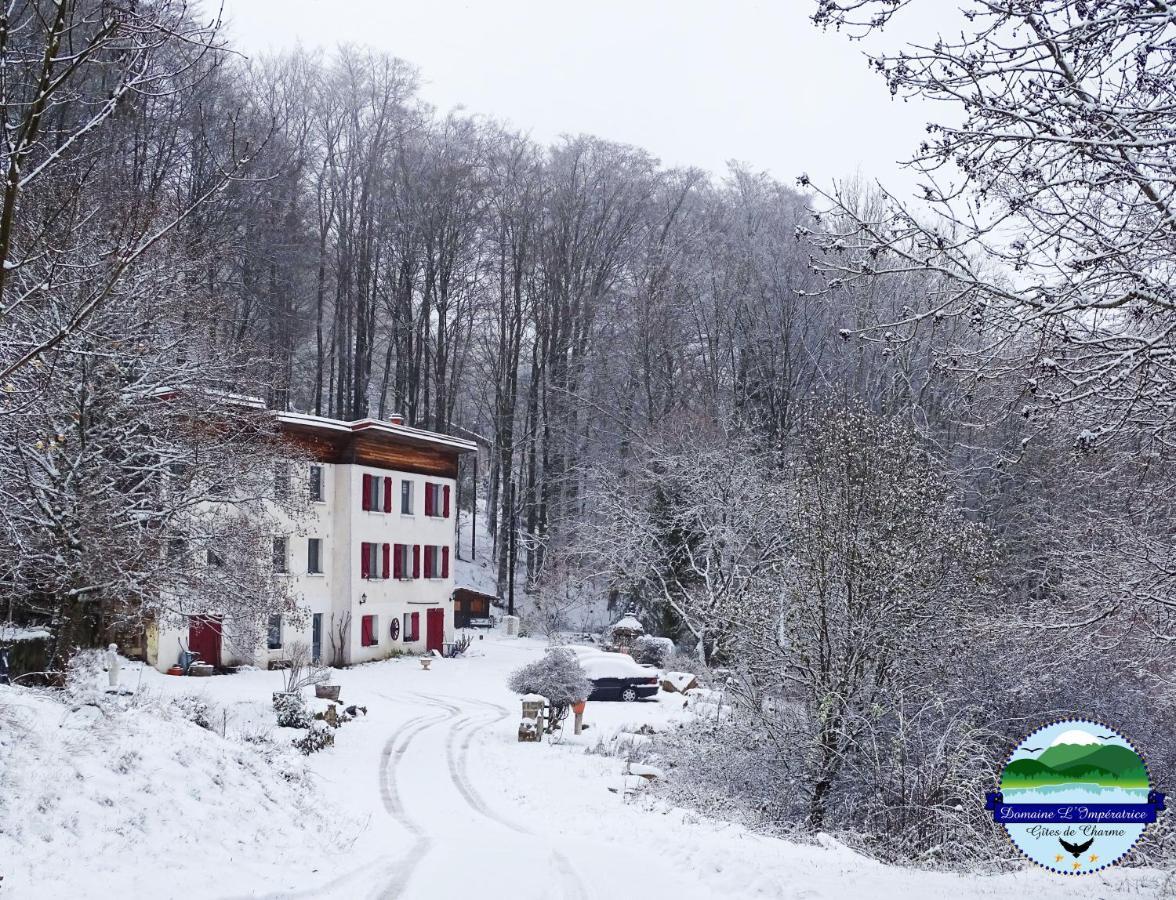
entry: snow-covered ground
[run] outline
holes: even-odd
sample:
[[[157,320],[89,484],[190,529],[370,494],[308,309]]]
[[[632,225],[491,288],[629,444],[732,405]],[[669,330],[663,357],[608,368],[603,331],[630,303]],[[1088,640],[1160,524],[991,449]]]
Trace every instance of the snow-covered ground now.
[[[1073,880],[1032,868],[1006,875],[974,877],[882,866],[828,839],[816,847],[769,838],[625,794],[624,761],[587,751],[604,738],[687,716],[680,694],[638,704],[589,703],[586,733],[555,744],[517,743],[518,700],[503,687],[507,672],[543,653],[543,642],[492,635],[475,643],[471,658],[435,661],[427,672],[411,657],[336,672],[344,703],[359,703],[369,711],[337,731],[337,745],[304,761],[279,747],[262,754],[232,736],[257,733],[271,722],[270,693],[281,688],[281,674],[260,671],[207,679],[173,678],[133,667],[123,675],[140,696],[75,711],[25,690],[0,690],[0,898],[147,897],[450,898],[473,894],[490,898],[740,898],[1148,896],[1158,891],[1161,873],[1118,869]],[[196,693],[216,708],[213,733],[165,712],[173,696]],[[295,733],[274,729],[279,746]]]

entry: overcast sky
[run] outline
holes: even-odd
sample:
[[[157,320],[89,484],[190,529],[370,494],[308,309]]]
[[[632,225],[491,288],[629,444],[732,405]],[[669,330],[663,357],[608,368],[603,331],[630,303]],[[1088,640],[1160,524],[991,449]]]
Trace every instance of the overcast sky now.
[[[459,106],[503,120],[543,141],[581,132],[643,147],[670,165],[695,165],[721,172],[728,160],[740,160],[790,183],[803,171],[820,180],[860,173],[908,190],[913,182],[895,164],[916,148],[936,110],[926,105],[892,100],[882,79],[868,71],[861,46],[836,33],[821,33],[808,21],[812,0],[581,0],[577,3],[521,0],[223,0],[236,45],[249,55],[301,45],[331,47],[344,42],[372,45],[409,61],[421,69],[424,98],[444,110]],[[919,11],[939,9],[940,22],[919,24],[933,30],[955,18],[948,0],[934,0]]]

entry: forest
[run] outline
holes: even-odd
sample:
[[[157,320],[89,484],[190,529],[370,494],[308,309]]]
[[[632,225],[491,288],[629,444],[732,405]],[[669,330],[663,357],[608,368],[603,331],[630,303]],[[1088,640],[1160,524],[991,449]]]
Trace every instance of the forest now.
[[[174,0],[16,0],[0,17],[4,181],[0,229],[0,619],[51,623],[58,665],[97,635],[95,623],[164,610],[160,580],[183,580],[192,610],[245,602],[256,621],[295,602],[265,575],[265,529],[251,525],[250,506],[272,501],[272,462],[281,453],[265,417],[222,399],[258,395],[268,407],[351,420],[402,414],[407,424],[477,440],[480,467],[465,469],[460,502],[487,520],[500,595],[516,581],[541,632],[579,631],[587,607],[634,612],[704,676],[722,670],[741,713],[730,725],[671,741],[684,777],[678,799],[779,829],[844,831],[881,856],[931,863],[972,861],[979,850],[961,835],[992,832],[977,802],[1009,746],[1042,717],[1101,716],[1135,737],[1155,770],[1176,765],[1171,654],[1176,566],[1172,417],[1176,404],[1176,124],[1173,119],[1176,11],[1159,0],[966,1],[958,38],[876,59],[881,94],[921,98],[944,119],[913,152],[923,188],[914,202],[854,177],[829,185],[734,165],[724,173],[666,167],[642,149],[583,134],[544,145],[483,114],[433,109],[418,96],[422,73],[400,58],[354,45],[247,60],[230,46],[213,11]],[[850,35],[881,30],[919,0],[817,0],[812,23]],[[213,496],[226,471],[248,489],[233,527],[184,515]],[[189,548],[216,543],[234,580],[207,577]],[[1154,828],[1139,853],[1147,860],[1169,853],[1167,831]]]

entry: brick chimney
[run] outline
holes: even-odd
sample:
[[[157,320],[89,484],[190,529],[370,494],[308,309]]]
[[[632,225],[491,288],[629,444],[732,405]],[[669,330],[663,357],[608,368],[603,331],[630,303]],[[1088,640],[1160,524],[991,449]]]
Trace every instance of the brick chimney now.
[[[403,415],[397,414],[391,414],[388,418],[389,423],[395,425],[404,425],[404,419]]]

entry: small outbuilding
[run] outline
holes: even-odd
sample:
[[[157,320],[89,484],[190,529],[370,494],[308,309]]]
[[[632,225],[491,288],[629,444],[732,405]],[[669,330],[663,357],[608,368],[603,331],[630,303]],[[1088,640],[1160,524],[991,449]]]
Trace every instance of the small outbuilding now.
[[[630,613],[608,627],[604,633],[604,645],[609,649],[616,652],[630,653],[634,641],[646,634],[644,628],[634,615]]]
[[[499,598],[494,595],[482,592],[466,587],[456,587],[453,592],[454,628],[491,627],[493,623],[491,609],[500,603]]]

